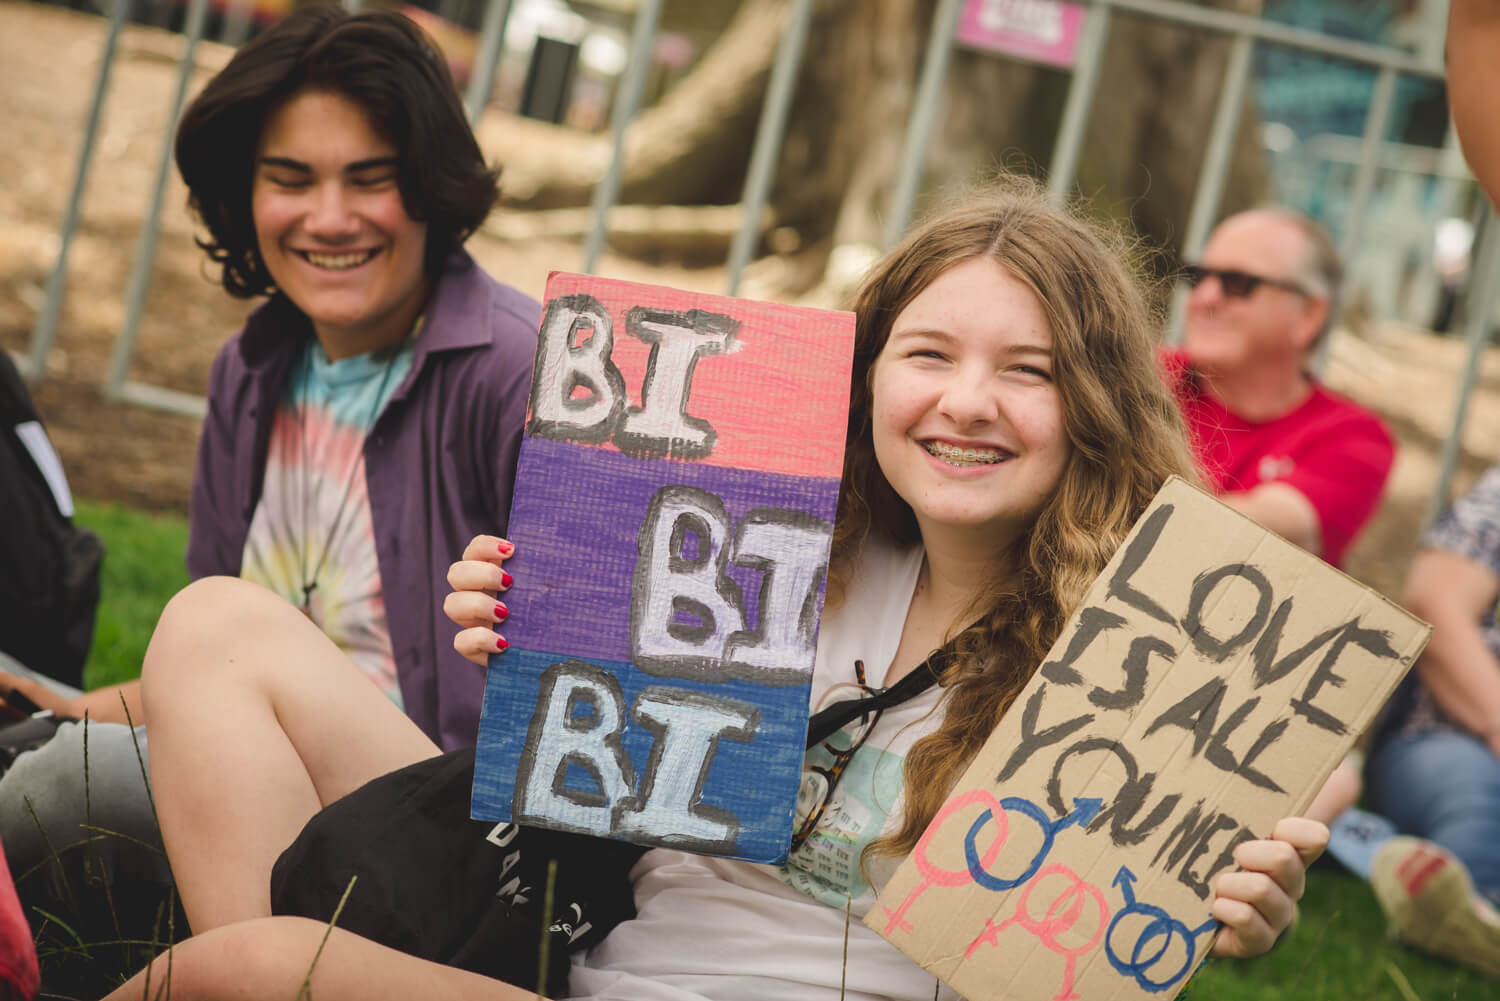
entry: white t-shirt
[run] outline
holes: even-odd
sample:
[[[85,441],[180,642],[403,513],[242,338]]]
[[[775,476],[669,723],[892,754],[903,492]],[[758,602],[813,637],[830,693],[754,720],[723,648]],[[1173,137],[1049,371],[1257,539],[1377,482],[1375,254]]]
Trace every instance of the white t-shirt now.
[[[850,1001],[954,999],[958,997],[861,922],[897,860],[877,860],[870,868],[877,887],[867,885],[859,871],[860,850],[900,817],[900,783],[905,752],[914,741],[937,727],[940,690],[934,686],[917,698],[887,710],[848,765],[818,827],[785,868],[656,849],[645,854],[632,873],[638,916],[616,927],[601,944],[575,958],[570,980],[571,996],[606,1001],[836,1001],[841,995]],[[845,602],[822,618],[811,692],[811,709],[848,696],[849,689],[829,691],[855,681],[854,661],[864,661],[867,685],[880,688],[895,654],[922,560],[920,548],[900,550],[869,540]],[[820,746],[808,752],[807,764],[826,764],[830,756]],[[799,821],[808,805],[799,802]]]

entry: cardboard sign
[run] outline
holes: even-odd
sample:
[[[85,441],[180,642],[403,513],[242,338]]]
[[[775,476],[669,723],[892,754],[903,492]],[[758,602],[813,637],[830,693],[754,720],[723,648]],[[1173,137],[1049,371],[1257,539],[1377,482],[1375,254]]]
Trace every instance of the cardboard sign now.
[[[1369,589],[1176,478],[1164,487],[1092,588],[1047,657],[870,912],[865,923],[971,1001],[1054,998],[1096,1001],[1175,996],[1211,945],[1218,926],[1209,914],[1212,878],[1233,868],[1232,851],[1242,841],[1269,836],[1277,819],[1300,814],[1424,647],[1431,628]]]
[[[480,728],[472,809],[475,818],[518,822],[759,861],[785,857],[804,750],[809,689],[843,457],[854,327],[852,314],[745,301],[556,272],[549,279],[508,534],[516,549],[505,634],[512,648],[491,660]]]
[[[967,0],[956,33],[956,39],[960,44],[1035,62],[1067,68],[1073,66],[1078,42],[1086,12],[1082,4],[1060,0]]]

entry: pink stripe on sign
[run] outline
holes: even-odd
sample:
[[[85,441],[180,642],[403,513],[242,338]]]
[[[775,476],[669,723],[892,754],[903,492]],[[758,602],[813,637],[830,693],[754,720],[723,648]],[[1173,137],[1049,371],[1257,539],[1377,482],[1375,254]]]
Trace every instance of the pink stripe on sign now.
[[[688,292],[676,289],[554,271],[547,284],[541,343],[527,430],[531,434],[635,454],[654,453],[688,461],[792,475],[837,478],[841,472],[854,332],[854,314]],[[601,339],[600,320],[609,327]],[[617,382],[605,360],[619,373]]]

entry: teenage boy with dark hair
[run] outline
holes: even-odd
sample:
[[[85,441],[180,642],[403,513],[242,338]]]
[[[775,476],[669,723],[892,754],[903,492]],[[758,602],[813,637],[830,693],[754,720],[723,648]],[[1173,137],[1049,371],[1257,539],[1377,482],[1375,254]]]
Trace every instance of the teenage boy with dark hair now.
[[[416,26],[400,14],[315,7],[298,11],[242,48],[186,110],[177,134],[177,163],[208,236],[199,243],[222,270],[222,284],[236,298],[269,295],[214,360],[192,495],[187,563],[192,578],[232,574],[260,584],[301,608],[437,744],[449,750],[475,741],[484,672],[453,651],[440,592],[450,560],[474,534],[506,525],[539,318],[536,302],[486,275],[462,248],[497,200],[496,172],[485,164],[441,55]],[[0,784],[0,835],[19,875],[46,855],[32,808],[55,847],[90,840],[84,822],[130,836],[93,840],[106,880],[119,868],[153,881],[167,878],[132,738],[144,745],[147,729],[93,724],[88,729],[91,806],[85,806],[82,726],[64,726],[50,745],[21,758]],[[62,714],[101,720],[148,722],[135,683],[61,702],[41,691],[32,696]]]

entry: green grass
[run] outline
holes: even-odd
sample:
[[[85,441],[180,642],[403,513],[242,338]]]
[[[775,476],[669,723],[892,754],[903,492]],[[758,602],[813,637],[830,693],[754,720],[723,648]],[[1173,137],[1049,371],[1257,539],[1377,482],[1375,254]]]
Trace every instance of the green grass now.
[[[146,514],[119,506],[79,500],[75,520],[101,537],[107,547],[102,570],[101,598],[90,655],[84,673],[85,687],[90,689],[137,678],[148,642],[165,603],[189,581],[183,562],[187,538],[187,520],[182,516]]]
[[[1327,864],[1311,872],[1299,923],[1269,955],[1252,961],[1212,960],[1193,980],[1184,997],[1194,1001],[1500,1001],[1500,984],[1387,941],[1383,916],[1367,883]],[[144,514],[114,505],[79,502],[77,520],[101,536],[107,547],[98,622],[85,677],[89,688],[137,677],[145,649],[164,604],[188,581],[182,560],[187,538],[187,521],[180,516]]]
[[[184,565],[188,523],[182,516],[147,514],[117,505],[79,500],[74,521],[98,534],[106,546],[93,642],[84,672],[85,688],[96,688],[138,677],[149,640],[166,602],[189,581]],[[148,944],[119,940],[169,935],[169,928],[186,926],[179,910],[167,917],[158,916],[159,891],[125,893],[125,884],[117,881],[112,891],[103,894],[92,885],[68,892],[67,900],[48,901],[47,919],[38,924],[37,950],[43,974],[44,998],[95,998],[144,964],[157,950]]]
[[[1188,1001],[1497,1001],[1500,997],[1500,983],[1389,941],[1385,933],[1385,919],[1370,887],[1363,880],[1328,863],[1312,870],[1298,923],[1268,955],[1249,961],[1213,960],[1193,980],[1185,995]]]

